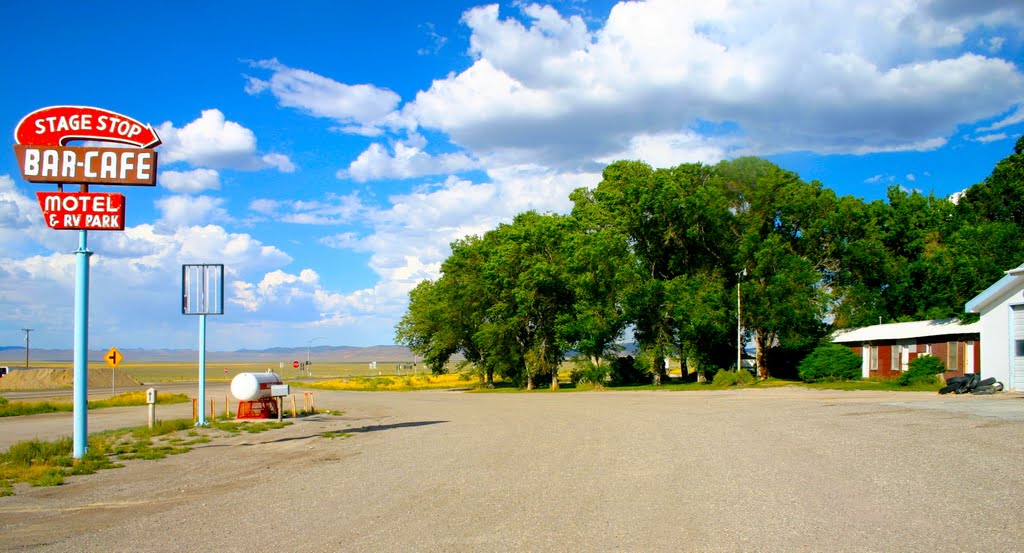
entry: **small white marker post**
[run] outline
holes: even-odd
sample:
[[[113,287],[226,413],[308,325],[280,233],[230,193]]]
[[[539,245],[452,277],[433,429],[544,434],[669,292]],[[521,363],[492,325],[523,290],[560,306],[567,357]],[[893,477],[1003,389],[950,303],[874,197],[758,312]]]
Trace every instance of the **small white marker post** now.
[[[148,407],[148,429],[153,429],[155,422],[155,409],[157,393],[157,389],[153,388],[149,388],[146,392],[146,400]]]

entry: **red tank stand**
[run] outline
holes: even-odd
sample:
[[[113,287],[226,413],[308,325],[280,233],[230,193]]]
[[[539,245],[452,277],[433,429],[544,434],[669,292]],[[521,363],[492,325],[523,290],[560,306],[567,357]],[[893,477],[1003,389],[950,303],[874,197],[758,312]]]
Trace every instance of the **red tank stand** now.
[[[277,418],[278,414],[275,398],[267,397],[252,401],[240,401],[237,410],[236,420],[268,419]]]

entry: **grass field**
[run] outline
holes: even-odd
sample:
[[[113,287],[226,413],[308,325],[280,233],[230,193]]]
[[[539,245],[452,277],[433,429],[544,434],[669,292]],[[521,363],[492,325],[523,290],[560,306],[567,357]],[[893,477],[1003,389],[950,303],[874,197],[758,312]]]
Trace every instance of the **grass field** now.
[[[459,373],[440,375],[432,375],[428,373],[422,373],[418,375],[350,377],[302,384],[303,388],[308,388],[332,390],[379,391],[406,391],[430,389],[447,389],[476,387],[478,380],[469,373]]]
[[[63,484],[66,476],[93,473],[99,470],[122,467],[118,460],[140,459],[152,460],[187,452],[196,444],[205,443],[224,435],[236,435],[242,432],[256,433],[283,427],[292,423],[271,421],[243,423],[227,420],[213,420],[208,427],[195,427],[189,418],[157,422],[152,429],[142,426],[125,428],[95,433],[88,436],[88,447],[85,456],[77,462],[71,458],[73,442],[70,436],[53,441],[33,440],[16,443],[0,454],[0,497],[14,495],[13,485],[23,481],[33,486],[57,486]]]
[[[47,401],[8,401],[0,397],[0,417],[19,416],[34,414],[57,412],[73,412],[73,403],[62,401],[55,402]],[[120,394],[107,399],[101,400],[88,401],[87,409],[91,410],[113,407],[146,405],[145,392],[139,391]],[[181,403],[189,401],[189,397],[184,394],[162,394],[159,402],[166,404]]]
[[[380,376],[389,375],[404,377],[410,375],[429,373],[421,365],[415,370],[400,367],[399,362],[377,362],[377,369],[370,369],[369,364],[364,362],[325,362],[313,365],[310,371],[301,371],[288,364],[282,369],[279,363],[253,362],[207,362],[207,381],[221,381],[228,382],[238,374],[244,372],[264,372],[271,369],[285,380],[304,378],[334,378]],[[118,365],[117,369],[144,383],[182,381],[196,381],[198,377],[198,362],[143,362],[135,363],[123,362]],[[39,364],[38,368],[73,369],[72,362],[47,362]],[[106,363],[89,363],[89,368],[108,368]],[[20,369],[19,365],[11,365],[16,370]]]
[[[296,369],[287,364],[284,368],[263,362],[207,362],[207,382],[229,382],[238,374],[244,372],[264,372],[271,369],[286,381],[314,378],[319,382],[304,382],[302,387],[345,390],[408,390],[476,387],[477,377],[467,372],[436,376],[432,375],[421,364],[415,371],[397,362],[377,362],[376,369],[371,369],[366,362],[323,362],[312,366],[310,372]],[[194,362],[123,363],[118,366],[119,370],[146,384],[163,382],[194,381],[198,380],[198,364]],[[937,391],[942,384],[922,384],[910,386],[900,386],[893,380],[868,380],[814,383],[810,384],[797,381],[770,379],[751,385],[758,388],[793,385],[821,389],[909,391]],[[709,383],[682,382],[670,377],[661,386],[645,385],[608,388],[613,389],[699,390],[717,388]],[[567,380],[572,365],[566,364],[560,372],[560,384],[564,391],[593,390],[593,386],[574,387]],[[54,362],[45,364],[47,368],[72,369],[71,362]],[[547,390],[550,379],[542,378],[537,381],[538,391]],[[500,382],[496,391],[512,391],[517,389]],[[106,368],[105,363],[91,363],[89,368]],[[669,376],[678,376],[679,370],[669,371]]]

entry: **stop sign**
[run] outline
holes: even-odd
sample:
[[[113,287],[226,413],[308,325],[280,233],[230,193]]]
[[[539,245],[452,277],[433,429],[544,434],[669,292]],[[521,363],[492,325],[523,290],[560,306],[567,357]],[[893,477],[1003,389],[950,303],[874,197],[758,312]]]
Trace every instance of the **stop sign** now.
[[[294,360],[292,364],[293,368],[299,368],[300,364],[300,362],[296,360],[295,362]]]

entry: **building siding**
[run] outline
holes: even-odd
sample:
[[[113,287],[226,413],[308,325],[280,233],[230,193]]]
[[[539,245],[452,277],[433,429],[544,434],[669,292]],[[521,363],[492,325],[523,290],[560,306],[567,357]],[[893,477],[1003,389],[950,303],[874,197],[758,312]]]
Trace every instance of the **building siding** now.
[[[1024,305],[1024,291],[1019,290],[1004,299],[999,303],[981,314],[982,334],[986,339],[980,348],[980,366],[985,377],[993,377],[1004,384],[1006,388],[1024,392],[1024,382],[1013,382],[1012,378],[1013,358],[1013,305]]]
[[[900,345],[907,350],[909,361],[917,357],[930,354],[942,360],[947,369],[942,375],[944,379],[964,375],[967,368],[968,342],[973,340],[974,373],[982,373],[980,338],[978,334],[942,336],[921,338],[914,341],[903,340],[897,341],[879,341],[861,344],[847,344],[851,350],[865,361],[865,373],[870,377],[888,379],[898,378],[903,372],[901,357],[894,358],[894,354],[899,356]],[[871,371],[871,347],[877,348],[877,369]],[[954,363],[950,363],[950,342],[956,342],[956,357]]]

